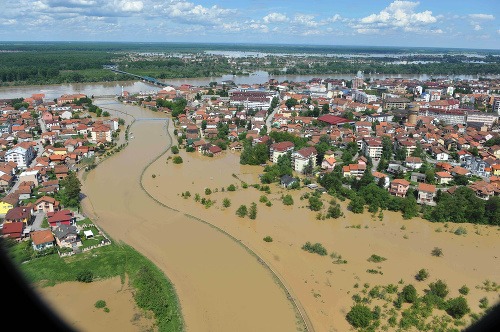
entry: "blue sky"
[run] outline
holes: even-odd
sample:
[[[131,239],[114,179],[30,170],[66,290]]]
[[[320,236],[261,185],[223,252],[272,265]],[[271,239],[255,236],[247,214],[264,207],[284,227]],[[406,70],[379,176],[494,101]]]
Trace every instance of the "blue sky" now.
[[[337,1],[327,0],[100,0],[1,0],[0,23],[0,41],[132,41],[155,42],[202,42],[341,45],[396,46],[476,48],[500,49],[500,0],[431,0],[409,1],[367,0]]]

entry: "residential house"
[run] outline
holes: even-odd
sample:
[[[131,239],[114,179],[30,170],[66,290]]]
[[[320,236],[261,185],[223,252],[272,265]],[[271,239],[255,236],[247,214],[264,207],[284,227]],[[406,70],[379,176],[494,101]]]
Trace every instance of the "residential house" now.
[[[49,196],[43,196],[38,199],[35,203],[35,207],[36,211],[45,213],[49,213],[57,211],[61,210],[60,209],[60,202],[53,198]]]
[[[283,175],[280,179],[280,185],[284,188],[289,188],[296,183],[297,183],[297,179],[289,175]]]
[[[292,153],[292,166],[296,172],[303,173],[306,168],[311,165],[313,169],[316,167],[316,163],[317,151],[315,147],[306,147]]]
[[[447,184],[453,180],[453,176],[448,172],[444,171],[440,171],[435,173],[436,182],[439,184]]]
[[[5,191],[12,187],[14,180],[13,176],[12,176],[8,174],[4,173],[0,175],[0,191],[6,192]]]
[[[412,170],[421,168],[423,164],[422,160],[418,157],[414,157],[410,156],[411,157],[406,157],[405,162],[406,163],[404,163],[407,168],[412,169]]]
[[[413,171],[410,178],[411,182],[415,182],[422,183],[426,182],[426,175],[422,173],[414,172]]]
[[[450,156],[450,155],[443,147],[439,146],[433,146],[435,147],[431,147],[429,152],[432,156],[432,157],[438,161],[445,161],[449,160]]]
[[[378,185],[382,184],[383,188],[388,188],[390,184],[390,180],[388,176],[386,174],[376,171],[375,171],[371,174],[374,176],[374,180],[377,185]]]
[[[64,224],[60,224],[53,229],[53,231],[57,245],[60,247],[64,247],[71,248],[76,246],[77,247],[82,245],[76,226],[72,225]]]
[[[321,168],[322,170],[331,171],[335,168],[336,162],[336,160],[334,156],[332,155],[328,156],[325,154],[324,158],[321,164]]]
[[[32,146],[30,142],[21,142],[15,146],[11,149],[7,150],[5,154],[5,161],[9,162],[10,161],[15,162],[19,168],[27,168],[35,156],[35,151]]]
[[[219,146],[215,145],[211,145],[208,149],[208,153],[215,157],[220,155],[222,154],[222,150]]]
[[[25,226],[26,225],[22,222],[13,222],[9,223],[5,223],[3,224],[3,228],[1,229],[2,237],[8,237],[19,241],[23,238]]]
[[[76,219],[74,216],[73,212],[67,209],[63,209],[65,210],[61,210],[47,213],[47,217],[49,224],[52,229],[60,225],[72,225],[75,223]]]
[[[23,171],[19,176],[19,181],[23,181],[21,182],[28,181],[32,181],[36,187],[37,186],[39,185],[41,181],[41,177],[40,172],[39,170],[25,170],[27,171]]]
[[[410,187],[410,182],[404,179],[395,179],[391,182],[389,190],[390,194],[398,197],[405,197]]]
[[[362,164],[358,163],[356,164],[351,164],[343,166],[342,170],[343,172],[343,177],[354,177],[358,179],[360,179],[363,175],[366,169],[366,164]]]
[[[26,224],[27,225],[31,224],[31,219],[32,215],[31,212],[31,208],[30,208],[26,206],[17,206],[19,207],[14,207],[9,210],[5,215],[5,223],[18,222],[22,222]]]
[[[36,251],[39,251],[54,247],[55,241],[54,235],[53,235],[51,230],[38,230],[40,231],[35,231],[30,234],[32,242],[33,249]]]
[[[419,183],[418,188],[418,192],[417,203],[427,205],[435,205],[434,198],[436,194],[436,189],[435,185],[423,183]]]
[[[290,141],[284,141],[282,142],[274,143],[270,145],[270,159],[271,159],[273,163],[277,163],[279,157],[289,152],[293,152],[294,148],[294,143]]]

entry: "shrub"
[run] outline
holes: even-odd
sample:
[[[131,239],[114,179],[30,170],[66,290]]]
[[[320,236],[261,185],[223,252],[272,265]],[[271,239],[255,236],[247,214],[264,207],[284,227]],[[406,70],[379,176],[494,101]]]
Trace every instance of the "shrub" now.
[[[248,188],[248,184],[245,182],[242,183],[242,188],[247,189]]]
[[[370,262],[375,262],[377,263],[382,262],[386,260],[386,258],[375,254],[372,254],[367,260]]]
[[[440,279],[433,283],[430,283],[429,286],[429,293],[433,294],[439,297],[444,299],[448,294],[449,291],[448,290],[447,284]]]
[[[264,203],[266,203],[268,200],[267,196],[263,195],[261,196],[260,197],[259,202]]]
[[[367,306],[360,304],[355,304],[351,309],[346,316],[347,321],[355,328],[364,328],[368,327],[370,323],[373,318],[373,315],[371,311]]]
[[[152,178],[156,178],[156,175],[154,174],[152,174]]]
[[[179,153],[179,149],[178,146],[175,145],[171,147],[171,151],[173,154],[177,154]]]
[[[92,272],[88,270],[84,270],[79,273],[78,274],[76,278],[77,281],[87,283],[91,283],[93,280],[93,274]]]
[[[232,184],[228,186],[227,189],[229,191],[234,191],[236,190],[236,186],[233,184]]]
[[[435,246],[431,253],[433,256],[437,257],[441,257],[443,254],[442,250],[443,249],[436,247]]]
[[[179,164],[183,163],[183,161],[182,157],[178,156],[175,156],[173,159],[173,163],[175,164]]]
[[[470,290],[466,285],[464,285],[459,289],[459,293],[463,295],[468,295],[468,294]]]
[[[460,319],[461,318],[466,314],[470,312],[470,309],[465,298],[462,296],[452,299],[450,299],[447,304],[447,308],[446,312],[451,316],[456,319]]]
[[[467,234],[467,230],[463,227],[461,226],[457,228],[454,232],[455,235],[465,235]]]
[[[486,297],[482,297],[484,298],[481,298],[479,302],[480,302],[479,308],[484,309],[488,308],[489,304],[489,302],[487,298]]]
[[[291,195],[287,194],[288,195],[283,196],[282,200],[284,205],[293,205],[294,203],[293,199]]]
[[[323,202],[317,197],[313,195],[309,197],[309,208],[313,211],[320,211],[323,206]]]
[[[223,207],[226,208],[230,207],[231,206],[231,202],[228,198],[224,198],[223,201]]]
[[[266,204],[266,206],[271,207],[273,205],[271,201],[267,201]]]
[[[212,192],[210,188],[205,188],[205,195],[210,195]]]
[[[429,272],[425,269],[420,269],[422,270],[419,270],[415,277],[417,281],[422,281],[426,280],[429,276]]]
[[[241,206],[237,209],[236,214],[237,215],[242,218],[246,216],[248,212],[246,205],[239,205]]]
[[[418,298],[416,289],[415,288],[413,285],[409,284],[409,285],[404,286],[400,295],[402,300],[407,303],[414,303],[417,299]]]
[[[311,253],[316,253],[322,256],[328,255],[327,254],[327,250],[323,247],[321,243],[315,243],[313,246],[309,241],[301,247],[303,248],[302,249]]]
[[[103,300],[98,300],[95,304],[94,306],[97,308],[100,308],[98,309],[106,307],[106,302]]]
[[[272,242],[273,240],[271,236],[267,236],[262,239],[266,242]]]
[[[186,152],[194,152],[195,150],[195,148],[190,146],[188,147],[186,147]]]

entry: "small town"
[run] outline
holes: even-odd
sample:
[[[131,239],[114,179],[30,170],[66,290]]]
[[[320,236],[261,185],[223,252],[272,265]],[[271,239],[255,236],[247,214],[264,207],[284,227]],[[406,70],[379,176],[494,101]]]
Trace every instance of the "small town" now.
[[[131,94],[124,90],[119,98],[122,102],[137,104],[157,112],[163,112],[174,118],[179,146],[212,157],[231,151],[249,150],[260,144],[266,146],[264,159],[258,156],[241,164],[276,164],[281,156],[288,154],[295,177],[285,173],[278,179],[283,187],[289,187],[301,180],[312,187],[324,175],[337,169],[348,187],[351,180],[361,180],[368,171],[373,182],[396,197],[406,198],[410,189],[419,205],[436,206],[436,198],[445,192],[452,194],[461,186],[470,187],[478,198],[488,200],[500,194],[500,138],[499,129],[500,101],[500,84],[499,80],[455,81],[441,79],[422,82],[402,79],[364,80],[360,74],[350,81],[331,79],[314,79],[308,82],[279,82],[272,79],[266,84],[236,86],[232,81],[212,82],[206,87],[183,85],[179,87],[169,86],[152,93]],[[78,204],[59,191],[68,175],[75,177],[79,170],[94,165],[97,159],[116,147],[124,121],[93,105],[92,99],[83,94],[63,95],[55,100],[46,100],[43,93],[24,98],[0,100],[2,144],[0,176],[2,195],[0,202],[0,213],[3,217],[3,236],[18,240],[31,239],[35,250],[41,250],[55,246],[77,251],[82,244],[81,238],[93,238],[95,234],[77,225]],[[499,224],[496,217],[491,223]]]

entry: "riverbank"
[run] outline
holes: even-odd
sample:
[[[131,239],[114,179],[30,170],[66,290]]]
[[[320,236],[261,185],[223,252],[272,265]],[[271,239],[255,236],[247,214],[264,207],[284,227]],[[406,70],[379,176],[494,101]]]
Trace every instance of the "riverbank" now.
[[[179,154],[185,162],[176,166],[166,155],[153,163],[144,174],[143,185],[159,201],[212,223],[239,239],[259,255],[277,271],[291,287],[311,319],[316,331],[345,331],[351,327],[344,318],[353,303],[352,296],[361,291],[353,285],[368,285],[413,284],[422,295],[430,282],[440,279],[447,281],[451,297],[460,296],[458,289],[466,284],[471,290],[467,297],[472,313],[482,312],[478,301],[486,296],[492,304],[498,301],[498,292],[489,292],[476,288],[486,280],[497,281],[500,272],[498,237],[500,233],[498,228],[479,225],[461,224],[467,231],[466,235],[456,235],[452,232],[460,225],[452,224],[435,224],[421,219],[403,220],[399,213],[384,211],[384,220],[373,219],[369,214],[354,214],[347,210],[347,202],[340,202],[345,217],[340,219],[315,220],[316,213],[308,209],[306,200],[299,199],[304,194],[311,191],[306,188],[295,191],[286,191],[275,185],[270,186],[271,195],[250,187],[245,190],[233,174],[249,184],[259,183],[258,176],[262,171],[262,167],[239,165],[239,153],[224,152],[223,156],[211,158],[182,150]],[[324,257],[306,252],[300,248],[308,241],[321,243],[330,253],[335,252],[347,260],[347,264],[334,264],[334,259],[329,256]],[[235,211],[242,204],[248,206],[253,202],[257,204],[257,219],[236,217]],[[415,275],[422,267],[431,272],[427,282],[415,281]],[[282,194],[291,194],[295,203],[291,206],[284,206],[280,199]],[[197,194],[214,202],[209,209],[194,199]],[[373,253],[387,259],[379,264],[367,261]],[[434,247],[440,247],[444,254],[441,258],[430,255]],[[272,202],[271,208],[259,202],[263,194]],[[221,205],[225,197],[232,202],[228,209]],[[232,184],[239,188],[233,192],[227,191],[227,187]],[[262,240],[267,236],[274,238],[271,244]],[[210,196],[205,194],[206,187],[212,189]],[[190,192],[189,198],[181,193]],[[382,272],[374,274],[367,270]]]

